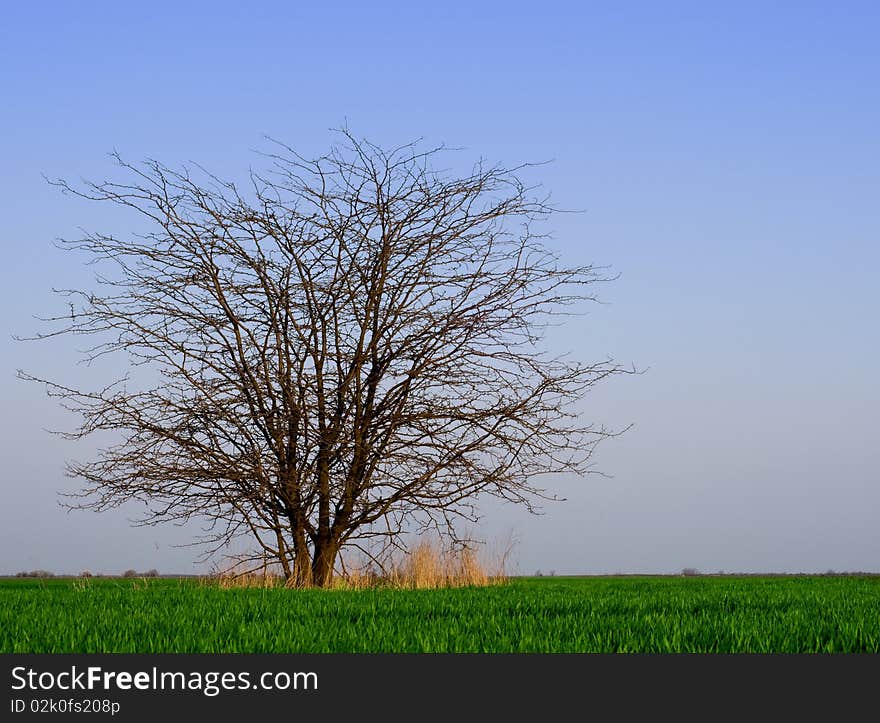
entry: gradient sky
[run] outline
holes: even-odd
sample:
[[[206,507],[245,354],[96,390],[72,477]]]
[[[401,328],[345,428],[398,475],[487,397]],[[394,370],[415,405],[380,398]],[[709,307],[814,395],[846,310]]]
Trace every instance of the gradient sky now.
[[[41,176],[102,179],[114,173],[106,152],[116,149],[131,161],[153,156],[171,166],[195,160],[221,175],[236,176],[261,162],[253,153],[267,133],[310,155],[325,150],[341,122],[382,145],[422,138],[463,148],[459,156],[505,162],[554,160],[534,172],[560,205],[585,212],[555,218],[553,244],[568,261],[611,265],[621,277],[600,292],[605,302],[552,336],[549,344],[588,360],[610,355],[647,371],[598,387],[583,404],[585,419],[633,429],[597,450],[597,468],[612,476],[553,480],[549,489],[568,498],[534,517],[514,507],[488,504],[482,532],[490,541],[516,536],[516,570],[564,573],[764,571],[880,570],[880,443],[877,424],[880,287],[880,7],[875,3],[329,3],[213,3],[9,3],[0,26],[0,151],[0,241],[3,251],[0,315],[0,455],[0,574],[36,568],[65,572],[159,568],[162,572],[194,572],[191,531],[174,527],[131,529],[126,510],[111,514],[68,513],[59,508],[57,492],[76,488],[63,474],[64,459],[87,456],[91,447],[64,442],[42,431],[69,422],[41,388],[16,380],[16,368],[77,382],[115,371],[77,368],[74,343],[22,344],[10,338],[37,330],[32,316],[59,308],[50,287],[87,285],[90,271],[51,245],[53,238],[75,236],[78,228],[125,231],[135,220],[119,211],[61,196]]]

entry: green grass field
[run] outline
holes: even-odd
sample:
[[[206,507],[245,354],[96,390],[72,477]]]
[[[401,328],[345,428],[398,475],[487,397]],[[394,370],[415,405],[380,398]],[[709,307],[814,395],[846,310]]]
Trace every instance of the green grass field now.
[[[623,577],[619,578],[521,578],[499,586],[442,590],[301,591],[280,589],[220,589],[189,580],[44,580],[7,580],[0,582],[0,652],[633,652],[880,652],[880,577],[699,577],[693,578]]]

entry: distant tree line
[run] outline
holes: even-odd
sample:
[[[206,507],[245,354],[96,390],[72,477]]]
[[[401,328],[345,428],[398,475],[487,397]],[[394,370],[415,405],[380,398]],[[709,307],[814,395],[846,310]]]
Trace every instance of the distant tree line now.
[[[15,578],[53,578],[57,575],[50,571],[39,569],[28,571],[20,571],[15,574]],[[139,572],[133,569],[129,569],[122,573],[121,577],[125,578],[146,577],[159,577],[159,572],[154,568],[144,572]],[[84,570],[77,576],[82,578],[103,577],[110,577],[101,573],[95,574],[88,570]]]

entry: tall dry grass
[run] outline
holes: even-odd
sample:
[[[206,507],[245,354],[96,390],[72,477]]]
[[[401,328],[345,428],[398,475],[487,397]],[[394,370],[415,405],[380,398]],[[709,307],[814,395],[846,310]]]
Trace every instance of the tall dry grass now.
[[[331,588],[336,589],[358,590],[377,588],[406,589],[435,589],[500,584],[507,580],[506,566],[511,550],[511,544],[487,562],[474,548],[466,546],[451,547],[442,545],[439,541],[421,540],[414,547],[387,560],[381,567],[373,563],[364,563],[350,567],[342,565],[334,576]],[[290,582],[267,565],[254,569],[251,561],[235,561],[203,578],[202,582],[222,589],[291,587]]]
[[[273,565],[264,557],[261,564],[254,565],[254,560],[252,556],[239,555],[239,556],[228,555],[222,567],[215,568],[211,573],[199,579],[202,584],[219,587],[223,589],[242,588],[255,588],[268,589],[285,586],[286,582],[284,576],[274,569]]]
[[[434,541],[423,540],[410,550],[400,554],[389,562],[380,570],[371,565],[357,567],[352,570],[345,570],[335,578],[334,587],[346,589],[384,588],[407,589],[432,589],[491,585],[506,581],[505,567],[506,555],[488,565],[472,547],[451,548]]]

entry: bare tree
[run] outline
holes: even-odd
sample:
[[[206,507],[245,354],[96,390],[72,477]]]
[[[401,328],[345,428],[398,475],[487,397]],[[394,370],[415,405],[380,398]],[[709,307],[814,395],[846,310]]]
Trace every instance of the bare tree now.
[[[279,143],[265,156],[269,171],[251,174],[246,192],[203,171],[173,170],[154,161],[132,166],[115,156],[130,181],[59,185],[80,197],[119,204],[147,217],[152,231],[128,238],[93,233],[60,244],[112,269],[97,276],[96,291],[63,290],[69,306],[39,338],[69,334],[93,338],[87,360],[123,352],[133,371],[142,366],[160,375],[124,378],[101,389],[84,390],[20,373],[43,384],[81,419],[71,439],[111,430],[120,438],[92,461],[69,465],[69,473],[85,483],[70,505],[102,510],[136,499],[148,504],[144,524],[202,518],[213,551],[248,532],[259,545],[258,557],[274,559],[293,585],[328,585],[341,548],[351,546],[368,551],[377,540],[398,541],[401,531],[428,528],[455,537],[456,522],[476,519],[475,499],[483,493],[530,506],[547,495],[536,483],[541,475],[559,472],[585,473],[595,444],[611,432],[579,422],[571,406],[597,381],[626,370],[610,360],[586,364],[548,355],[539,348],[543,331],[554,315],[570,313],[570,304],[593,299],[590,286],[603,279],[600,268],[561,266],[533,225],[554,210],[521,180],[522,169],[478,164],[459,177],[431,166],[442,147],[422,151],[416,143],[386,151],[343,130],[340,144],[314,161]]]

